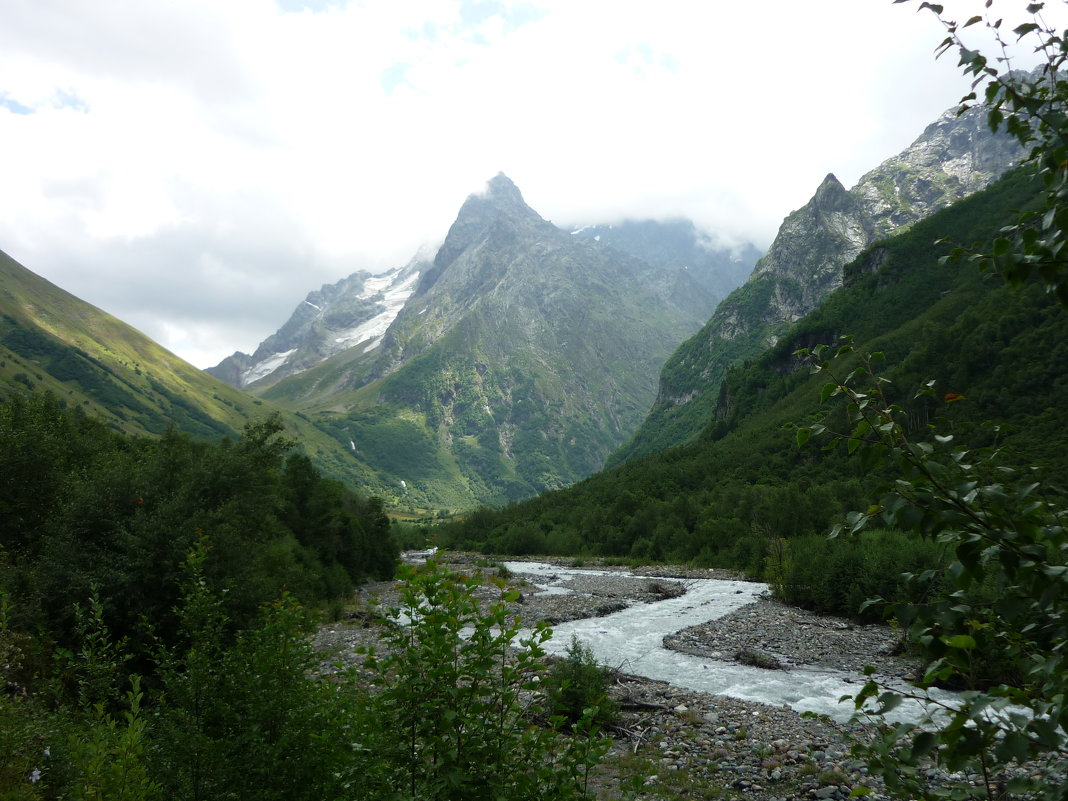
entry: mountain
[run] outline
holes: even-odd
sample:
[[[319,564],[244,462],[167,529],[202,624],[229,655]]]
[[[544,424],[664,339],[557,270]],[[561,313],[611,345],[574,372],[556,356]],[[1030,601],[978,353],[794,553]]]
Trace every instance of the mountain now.
[[[628,220],[620,223],[576,226],[571,231],[572,235],[593,239],[643,259],[652,265],[666,268],[679,267],[688,271],[696,283],[710,293],[717,303],[731,291],[743,283],[762,254],[752,243],[744,243],[733,247],[725,245],[696,227],[692,221],[684,219],[656,220]]]
[[[132,327],[50,283],[0,251],[0,401],[18,392],[50,391],[63,402],[102,419],[116,429],[130,434],[159,435],[173,427],[199,437],[212,439],[242,431],[246,423],[279,412],[288,429],[323,472],[355,486],[367,486],[373,477],[345,448],[299,416],[233,388],[180,359]]]
[[[363,270],[308,294],[282,328],[262,342],[252,355],[236,352],[206,371],[236,387],[241,388],[259,383],[264,386],[303,371],[336,354],[355,347],[371,350],[375,347],[414,290],[423,264],[418,257],[405,266],[375,276]]]
[[[684,263],[652,263],[596,240],[572,234],[549,223],[526,204],[518,188],[503,173],[490,180],[484,192],[468,196],[433,260],[414,261],[389,281],[412,290],[381,338],[346,348],[293,375],[250,383],[251,392],[305,414],[374,469],[388,502],[418,510],[468,508],[477,502],[500,503],[569,484],[599,469],[607,455],[630,435],[655,397],[657,371],[670,353],[708,318],[716,298]],[[342,284],[307,299],[284,330],[259,348],[249,365],[285,354],[284,369],[296,365],[297,354],[323,354],[321,329],[333,336],[339,327],[316,326],[344,294]],[[369,279],[359,277],[354,285],[366,296]]]
[[[828,451],[815,442],[799,449],[793,428],[821,419],[831,430],[849,430],[836,402],[819,402],[826,375],[813,375],[795,351],[851,334],[858,352],[884,352],[876,369],[889,380],[883,390],[906,411],[910,436],[928,439],[927,425],[937,421],[954,435],[953,445],[972,449],[996,445],[1001,449],[1001,463],[1035,472],[1035,480],[1058,483],[1068,469],[1068,313],[1034,280],[1015,290],[971,263],[938,264],[951,245],[931,244],[944,236],[955,242],[991,242],[1020,209],[1031,207],[1042,191],[1032,175],[1018,169],[991,186],[868,248],[844,268],[845,281],[808,314],[783,330],[776,345],[727,371],[703,432],[693,443],[630,460],[564,490],[498,510],[480,510],[441,534],[442,545],[501,553],[589,554],[741,568],[760,574],[773,542],[824,533],[850,510],[865,509],[879,496],[878,487],[900,477],[847,455],[845,446]],[[841,377],[858,365],[855,359],[835,368]],[[916,394],[930,379],[935,381],[933,394]],[[833,546],[823,538],[824,554]]]
[[[706,325],[674,353],[662,370],[657,397],[648,417],[630,442],[609,458],[610,465],[691,441],[708,422],[719,397],[720,383],[730,365],[755,357],[779,338],[787,327],[813,309],[830,292],[842,285],[842,268],[867,246],[990,184],[1021,158],[1021,151],[1013,138],[989,132],[983,110],[976,108],[959,117],[954,109],[946,112],[902,152],[865,175],[848,191],[833,174],[826,177],[807,204],[786,217],[766,255],[760,259],[749,279],[722,302]]]

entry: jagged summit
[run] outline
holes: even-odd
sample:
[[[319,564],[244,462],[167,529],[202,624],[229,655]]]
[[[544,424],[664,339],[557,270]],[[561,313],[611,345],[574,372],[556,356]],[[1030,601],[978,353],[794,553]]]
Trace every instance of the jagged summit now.
[[[542,221],[540,215],[527,205],[518,187],[502,171],[490,179],[482,190],[469,195],[458,214],[456,222],[460,224],[471,222],[485,224],[503,215],[533,218]]]
[[[778,339],[794,321],[811,311],[827,294],[843,284],[843,268],[869,245],[990,184],[1021,157],[1020,147],[1011,136],[989,132],[985,109],[977,107],[960,116],[955,108],[946,111],[907,148],[867,173],[848,191],[832,173],[826,176],[809,202],[786,217],[776,237],[746,283],[723,301],[703,330],[678,350],[664,367],[657,401],[631,443],[612,458],[610,465],[688,442],[707,426],[717,406],[720,383],[731,364],[754,357]]]
[[[425,293],[438,281],[445,269],[470,247],[489,233],[494,227],[507,226],[534,230],[540,228],[555,230],[553,226],[525,203],[519,188],[501,171],[488,181],[483,192],[470,194],[461,208],[442,245],[434,259],[433,268],[425,273],[417,291],[418,296]]]
[[[487,199],[500,204],[520,204],[526,206],[520,191],[513,181],[501,171],[488,181],[484,195]]]
[[[845,188],[833,173],[828,173],[819,186],[815,194],[817,198],[822,194],[841,192],[846,192]]]
[[[277,332],[263,341],[252,355],[237,352],[205,371],[236,387],[243,388],[260,381],[274,382],[308,369],[335,354],[360,346],[364,352],[376,349],[386,331],[414,290],[425,263],[417,254],[406,266],[375,275],[362,270],[310,293],[297,306],[290,318]]]

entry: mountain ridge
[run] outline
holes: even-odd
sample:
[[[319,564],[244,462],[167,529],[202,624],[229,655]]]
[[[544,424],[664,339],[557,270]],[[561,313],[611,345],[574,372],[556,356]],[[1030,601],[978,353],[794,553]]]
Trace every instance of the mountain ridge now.
[[[161,436],[173,427],[201,438],[215,439],[237,434],[248,424],[277,413],[306,454],[327,475],[359,488],[374,488],[373,474],[334,440],[312,426],[308,420],[281,407],[237,389],[194,367],[129,325],[42,278],[0,250],[0,399],[27,392],[50,392],[65,404],[102,419],[114,429],[134,435]]]
[[[840,404],[819,401],[826,374],[815,375],[795,350],[819,344],[837,346],[848,333],[858,353],[882,352],[876,370],[887,379],[888,402],[901,405],[908,429],[923,441],[932,423],[953,434],[953,446],[968,449],[998,448],[1001,463],[1055,483],[1068,467],[1063,431],[1068,430],[1068,315],[1036,280],[1014,289],[969,263],[938,264],[952,246],[931,244],[943,236],[959,242],[990,241],[1017,212],[1038,200],[1042,188],[1026,168],[865,250],[845,268],[849,280],[788,329],[774,347],[729,369],[701,435],[693,442],[617,464],[569,488],[498,510],[484,510],[452,525],[439,536],[443,546],[501,554],[545,553],[643,559],[742,569],[761,577],[780,543],[809,535],[826,545],[825,532],[852,510],[869,508],[899,473],[859,462],[842,447],[797,446],[796,429],[819,422],[833,432],[851,430]],[[840,378],[858,366],[860,360],[850,357],[834,368]],[[934,381],[935,392],[916,392]]]
[[[1020,159],[1022,152],[1013,138],[988,131],[984,109],[977,108],[960,115],[950,108],[926,128],[909,147],[862,176],[855,186],[847,191],[832,173],[823,180],[808,203],[786,216],[776,237],[747,280],[719,305],[707,324],[671,356],[661,372],[656,401],[632,440],[608,458],[608,466],[693,440],[707,424],[718,400],[720,383],[730,365],[755,356],[778,339],[785,327],[813,309],[821,299],[842,284],[842,268],[866,247],[893,232],[900,232],[936,211],[990,184]]]
[[[312,416],[319,425],[385,471],[398,503],[424,508],[454,508],[476,502],[503,502],[568,484],[600,468],[606,455],[637,425],[654,396],[656,372],[671,350],[706,319],[715,301],[682,265],[654,264],[596,241],[574,236],[544,219],[525,202],[517,186],[502,173],[464,201],[439,250],[420,274],[417,286],[373,351],[338,353],[310,369],[255,392]],[[387,435],[420,444],[447,479],[407,469],[388,452]]]

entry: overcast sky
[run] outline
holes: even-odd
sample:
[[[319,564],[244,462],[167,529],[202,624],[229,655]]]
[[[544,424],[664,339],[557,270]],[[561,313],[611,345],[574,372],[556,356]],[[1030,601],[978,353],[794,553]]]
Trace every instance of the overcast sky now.
[[[418,248],[441,242],[464,199],[500,170],[513,179],[532,208],[559,225],[684,215],[723,239],[767,246],[785,215],[806,202],[829,171],[850,187],[863,173],[902,149],[968,89],[952,57],[932,58],[944,33],[933,14],[881,0],[351,0],[0,0],[0,247],[30,269],[140,329],[197,366],[210,366],[236,349],[248,352],[283,323],[307,292],[361,269],[377,271],[406,263]],[[980,0],[960,0],[961,17],[982,9]],[[1000,0],[1007,12],[1024,4]]]

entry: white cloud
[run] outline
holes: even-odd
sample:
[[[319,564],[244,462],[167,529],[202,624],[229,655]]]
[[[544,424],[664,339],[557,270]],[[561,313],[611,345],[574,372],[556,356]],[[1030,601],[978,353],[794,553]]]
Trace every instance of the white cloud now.
[[[405,262],[421,244],[442,238],[465,196],[501,169],[514,179],[532,206],[557,223],[608,221],[626,216],[686,215],[729,240],[745,236],[766,245],[784,215],[805,202],[828,171],[847,184],[904,146],[968,87],[950,56],[936,62],[931,53],[944,34],[932,15],[884,0],[766,0],[760,3],[552,1],[370,0],[363,2],[212,0],[74,0],[66,4],[20,2],[7,9],[0,33],[0,96],[34,112],[20,115],[0,104],[5,179],[0,194],[0,247],[61,286],[138,326],[202,367],[236,348],[249,350],[280,325],[306,292],[359,268],[380,269]],[[964,13],[981,3],[960,1]]]

